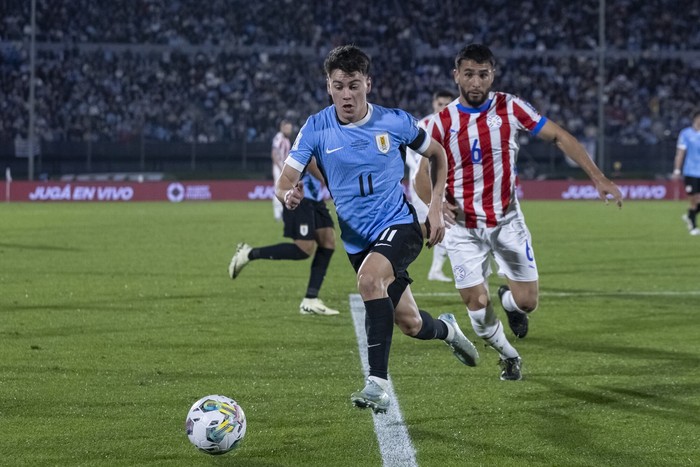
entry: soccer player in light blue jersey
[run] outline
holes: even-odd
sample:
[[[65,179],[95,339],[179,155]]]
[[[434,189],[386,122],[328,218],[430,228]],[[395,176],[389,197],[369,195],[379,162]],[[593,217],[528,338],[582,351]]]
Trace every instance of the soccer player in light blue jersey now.
[[[292,239],[293,243],[282,243],[260,247],[253,247],[246,243],[239,243],[228,267],[229,276],[234,280],[250,262],[256,260],[304,260],[313,255],[308,283],[305,296],[299,307],[300,313],[306,315],[336,315],[340,312],[327,306],[318,296],[335,248],[335,232],[333,220],[327,208],[322,189],[322,176],[315,163],[311,163],[301,180],[305,196],[300,205],[295,210],[283,209],[282,218],[284,225],[284,236]]]
[[[376,413],[386,412],[390,404],[387,392],[389,355],[394,322],[406,335],[423,340],[442,339],[462,363],[473,366],[477,363],[478,354],[474,346],[462,333],[453,315],[445,313],[435,320],[428,312],[419,309],[411,293],[408,267],[417,257],[422,247],[423,234],[413,208],[406,199],[401,181],[404,175],[404,163],[398,146],[405,145],[428,158],[431,164],[432,199],[426,224],[427,245],[433,246],[442,240],[445,230],[442,208],[446,174],[445,150],[417,126],[417,121],[403,110],[386,108],[368,103],[367,96],[371,89],[370,58],[357,46],[347,45],[332,49],[324,63],[328,93],[334,103],[308,119],[296,138],[276,186],[276,195],[288,209],[296,209],[305,195],[297,183],[312,157],[316,159],[335,205],[343,243],[351,263],[357,274],[357,287],[364,302],[369,372],[365,388],[350,395],[352,403],[359,408],[370,408]]]
[[[683,174],[685,189],[690,205],[687,213],[681,217],[688,227],[690,234],[695,236],[700,235],[700,230],[697,225],[698,206],[700,205],[700,108],[694,112],[692,120],[692,125],[683,129],[680,133],[678,138],[677,145],[673,176],[678,180]]]

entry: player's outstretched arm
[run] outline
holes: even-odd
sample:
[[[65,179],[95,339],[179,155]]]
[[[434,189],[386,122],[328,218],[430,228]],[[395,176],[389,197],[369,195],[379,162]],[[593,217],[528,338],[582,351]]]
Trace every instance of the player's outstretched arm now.
[[[618,187],[604,175],[592,160],[581,143],[572,135],[567,131],[551,120],[547,120],[538,135],[542,139],[553,142],[563,153],[579,165],[594,183],[599,194],[599,196],[608,204],[608,195],[614,199],[618,207],[622,207],[622,195]]]
[[[429,204],[429,208],[427,221],[430,226],[427,244],[429,248],[436,244],[441,242],[444,237],[445,231],[445,223],[443,215],[443,202],[445,189],[447,169],[447,162],[445,150],[438,142],[431,138],[430,144],[423,155],[430,162],[430,187],[431,185]]]
[[[275,184],[275,194],[278,200],[284,204],[290,210],[296,209],[304,196],[303,187],[300,181],[301,173],[289,165],[285,164],[281,174]]]
[[[421,158],[419,162],[419,166],[412,180],[410,180],[419,198],[427,205],[429,205],[431,200],[431,185],[429,164],[429,160],[426,158]]]
[[[414,188],[419,197],[426,205],[430,205],[431,199],[431,183],[429,161],[427,158],[420,158],[419,167],[410,183],[413,183]],[[443,208],[444,220],[446,224],[446,228],[448,228],[456,223],[457,206],[453,205],[446,201],[443,201]]]

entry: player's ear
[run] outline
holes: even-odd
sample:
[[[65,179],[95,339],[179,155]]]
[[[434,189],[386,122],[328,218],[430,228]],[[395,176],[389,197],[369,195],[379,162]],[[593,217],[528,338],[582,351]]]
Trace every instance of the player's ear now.
[[[371,77],[367,77],[367,82],[366,80],[367,88],[366,94],[369,94],[371,90],[371,83],[372,85]]]
[[[459,70],[457,69],[453,69],[453,78],[455,83],[458,84],[459,84],[458,78],[459,74]]]
[[[328,95],[331,95],[331,90],[330,77],[327,76],[326,81],[327,87],[327,91]]]

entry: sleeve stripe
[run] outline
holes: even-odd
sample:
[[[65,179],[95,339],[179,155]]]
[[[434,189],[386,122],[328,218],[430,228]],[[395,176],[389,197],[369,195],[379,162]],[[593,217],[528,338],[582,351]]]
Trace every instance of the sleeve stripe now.
[[[533,128],[532,132],[531,130],[532,135],[536,136],[545,124],[547,122],[547,118],[543,116],[542,116],[537,125]]]
[[[290,156],[288,156],[285,161],[285,164],[288,165],[301,173],[302,172],[304,171],[305,167],[303,164],[298,161],[297,161]]]
[[[423,154],[427,149],[431,142],[431,138],[427,135],[426,131],[419,127],[419,135],[407,146],[419,154]]]

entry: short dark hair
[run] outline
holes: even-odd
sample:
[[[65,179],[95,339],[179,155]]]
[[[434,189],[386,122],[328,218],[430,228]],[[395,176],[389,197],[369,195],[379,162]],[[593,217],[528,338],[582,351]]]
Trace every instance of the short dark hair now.
[[[455,94],[451,91],[446,89],[442,89],[435,91],[433,94],[433,100],[435,100],[441,98],[446,98],[453,99],[455,98]]]
[[[700,117],[700,108],[696,108],[693,112],[692,117],[693,122],[697,117]]]
[[[365,76],[369,76],[370,66],[371,61],[368,55],[358,47],[354,45],[345,45],[337,47],[330,51],[324,62],[324,69],[327,75],[338,69],[348,74],[358,72]]]
[[[471,60],[479,64],[489,63],[494,69],[496,65],[495,57],[490,49],[486,46],[482,44],[469,44],[459,51],[455,59],[455,68],[459,68],[460,64],[463,60]]]

